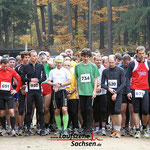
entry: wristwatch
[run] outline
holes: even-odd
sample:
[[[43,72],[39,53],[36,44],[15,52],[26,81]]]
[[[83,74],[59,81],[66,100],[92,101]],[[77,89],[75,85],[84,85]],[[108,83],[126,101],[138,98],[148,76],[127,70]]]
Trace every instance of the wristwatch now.
[[[62,83],[60,83],[59,84],[62,88]]]

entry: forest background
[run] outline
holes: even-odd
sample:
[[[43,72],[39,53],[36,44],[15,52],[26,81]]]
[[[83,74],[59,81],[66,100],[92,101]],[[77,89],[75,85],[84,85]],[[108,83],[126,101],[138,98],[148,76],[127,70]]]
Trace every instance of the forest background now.
[[[104,55],[113,53],[118,52],[130,52],[135,51],[135,48],[139,45],[144,45],[149,51],[150,47],[150,0],[0,0],[0,49],[11,49],[20,48],[24,47],[25,43],[28,43],[28,47],[31,47],[37,50],[44,50],[62,52],[68,48],[72,48],[76,55],[82,48],[87,47],[91,48],[93,51],[98,50]]]

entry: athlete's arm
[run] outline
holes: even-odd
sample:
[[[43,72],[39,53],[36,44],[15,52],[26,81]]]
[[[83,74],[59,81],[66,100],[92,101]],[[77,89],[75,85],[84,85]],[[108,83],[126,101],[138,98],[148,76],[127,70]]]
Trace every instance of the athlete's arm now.
[[[15,77],[16,78],[18,82],[17,87],[15,91],[17,91],[17,93],[22,85],[22,83],[20,75],[14,70],[13,71],[13,77]]]
[[[126,74],[126,87],[127,93],[131,93],[130,86],[130,81],[132,76],[132,72],[135,64],[134,65],[134,61],[131,61],[128,66]]]
[[[76,95],[77,99],[79,99],[78,86],[78,80],[79,79],[75,78],[75,83]]]
[[[117,88],[116,93],[119,93],[125,86],[125,73],[123,69],[121,67],[121,76],[120,74],[121,79],[121,83],[119,87]]]
[[[21,78],[23,82],[30,82],[31,80],[31,78],[27,77],[27,71],[25,71],[29,69],[27,67],[26,64],[21,72]]]
[[[41,65],[41,72],[40,77],[42,78],[38,79],[39,81],[39,83],[41,83],[46,80],[46,75],[45,70],[43,65]]]
[[[54,67],[54,63],[50,61],[47,62],[50,68],[53,69]]]
[[[94,78],[94,89],[93,93],[92,98],[95,98],[96,96],[96,91],[98,83],[98,78]]]
[[[71,79],[68,79],[68,80],[62,83],[61,86],[62,87],[66,86],[71,84]]]
[[[110,88],[106,85],[105,84],[106,79],[107,81],[106,74],[106,69],[104,69],[104,72],[103,70],[102,74],[101,87],[107,90]]]

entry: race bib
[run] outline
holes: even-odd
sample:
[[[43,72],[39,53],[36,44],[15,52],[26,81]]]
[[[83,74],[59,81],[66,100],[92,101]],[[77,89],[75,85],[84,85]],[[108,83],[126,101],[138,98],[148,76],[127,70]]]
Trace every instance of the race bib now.
[[[81,83],[91,82],[91,79],[90,74],[82,74],[81,77]]]
[[[39,84],[38,83],[36,84],[31,84],[33,85],[29,84],[29,89],[32,90],[39,90]]]
[[[143,98],[143,97],[145,93],[145,91],[143,90],[135,90],[135,98]]]
[[[117,80],[108,80],[108,87],[111,88],[117,88]]]
[[[10,83],[6,82],[1,82],[1,90],[10,91]]]

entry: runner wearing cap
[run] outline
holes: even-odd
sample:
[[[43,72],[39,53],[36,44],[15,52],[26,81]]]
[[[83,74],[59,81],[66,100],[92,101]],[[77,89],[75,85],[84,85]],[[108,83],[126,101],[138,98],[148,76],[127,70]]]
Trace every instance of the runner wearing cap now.
[[[49,126],[50,116],[50,112],[49,107],[50,109],[51,98],[52,90],[51,86],[47,84],[47,80],[49,76],[50,71],[54,68],[54,66],[53,62],[48,61],[47,55],[46,52],[45,53],[41,53],[40,56],[40,60],[44,67],[47,79],[42,83],[42,87],[43,93],[42,91],[44,103],[44,119],[46,131],[46,134],[49,134],[50,133]]]
[[[54,87],[54,91],[52,95],[52,98],[54,107],[55,119],[57,125],[58,131],[56,133],[57,135],[62,134],[61,119],[60,114],[61,109],[63,114],[62,120],[63,124],[63,133],[64,135],[68,135],[68,133],[67,129],[69,117],[68,117],[67,100],[67,95],[66,86],[71,84],[71,75],[69,71],[66,68],[62,67],[63,63],[63,58],[62,56],[58,56],[55,58],[56,68],[50,71],[49,78],[47,83]]]

